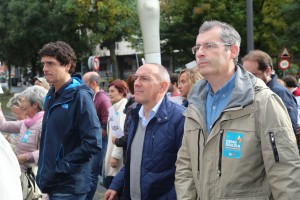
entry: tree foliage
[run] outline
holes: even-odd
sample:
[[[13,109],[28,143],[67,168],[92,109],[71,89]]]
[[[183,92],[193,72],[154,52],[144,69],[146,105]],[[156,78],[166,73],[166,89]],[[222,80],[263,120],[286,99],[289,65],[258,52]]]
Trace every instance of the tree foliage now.
[[[25,1],[21,0],[2,0],[0,4],[0,59],[10,65],[27,67],[31,65],[34,75],[39,61],[37,53],[40,48],[47,42],[61,40],[70,44],[78,55],[79,59],[91,55],[94,48],[97,44],[102,43],[107,44],[112,53],[112,58],[114,67],[115,77],[119,77],[115,54],[115,42],[121,41],[123,37],[128,39],[132,36],[137,34],[139,29],[136,11],[136,2],[131,0],[125,0],[121,1],[117,0],[29,0]]]
[[[182,0],[161,0],[161,8],[162,12],[161,23],[161,37],[164,42],[163,51],[173,54],[177,62],[177,67],[181,67],[186,63],[195,58],[191,53],[190,48],[194,45],[199,26],[206,20],[218,20],[226,22],[234,26],[241,36],[242,40],[241,47],[240,58],[244,56],[247,52],[247,29],[246,6],[246,1],[209,0],[192,0],[188,1]],[[273,57],[277,68],[278,57],[284,45],[293,51],[291,52],[299,55],[299,47],[300,21],[294,19],[299,19],[300,15],[298,11],[300,7],[300,2],[296,0],[253,0],[253,17],[254,39],[254,45],[255,49],[260,49],[265,51]]]
[[[137,14],[136,9],[136,1],[132,0],[97,0],[93,1],[87,0],[76,0],[81,7],[80,14],[80,19],[81,23],[89,30],[89,38],[94,38],[94,42],[95,41],[101,44],[101,46],[106,46],[110,51],[111,55],[110,55],[113,67],[113,77],[115,78],[120,77],[119,68],[116,57],[115,52],[115,43],[123,40],[121,39],[125,39],[134,43],[134,36],[140,35],[140,31],[139,27]],[[71,12],[77,12],[75,9]]]

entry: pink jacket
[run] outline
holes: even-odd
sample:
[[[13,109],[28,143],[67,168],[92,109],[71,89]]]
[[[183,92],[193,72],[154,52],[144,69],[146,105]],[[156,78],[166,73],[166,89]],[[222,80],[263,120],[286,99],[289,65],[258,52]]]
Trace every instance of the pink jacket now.
[[[17,140],[15,152],[17,156],[21,154],[26,154],[27,159],[27,163],[38,163],[39,151],[39,143],[41,135],[42,129],[42,123],[44,112],[45,111],[38,112],[33,118],[29,118],[25,120],[17,121],[6,121],[6,120],[1,109],[0,110],[0,131],[2,131],[8,133],[19,133],[19,136]],[[24,171],[27,169],[26,164],[22,164],[24,165],[19,165],[21,166],[21,170]]]

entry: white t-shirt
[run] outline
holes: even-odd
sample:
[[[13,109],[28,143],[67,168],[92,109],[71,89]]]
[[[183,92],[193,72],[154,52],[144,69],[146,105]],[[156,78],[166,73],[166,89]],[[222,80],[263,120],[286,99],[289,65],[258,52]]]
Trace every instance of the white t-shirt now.
[[[2,133],[0,133],[0,161],[1,159],[0,166],[0,199],[3,200],[21,200],[23,199],[20,179],[21,172],[19,164],[16,156],[7,140],[3,137]]]

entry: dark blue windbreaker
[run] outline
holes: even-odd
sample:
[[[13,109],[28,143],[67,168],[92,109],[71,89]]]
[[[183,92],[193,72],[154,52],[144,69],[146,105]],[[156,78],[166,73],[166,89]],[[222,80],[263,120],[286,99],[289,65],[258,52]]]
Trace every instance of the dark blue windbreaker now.
[[[97,116],[92,98],[93,93],[87,86],[75,78],[73,78],[70,84],[64,89],[62,93],[55,101],[53,105],[49,108],[49,100],[53,98],[54,88],[52,87],[48,93],[45,100],[45,112],[43,122],[42,135],[40,145],[37,180],[37,184],[43,193],[66,193],[77,194],[88,193],[90,186],[90,158],[95,154],[101,150],[100,124]]]

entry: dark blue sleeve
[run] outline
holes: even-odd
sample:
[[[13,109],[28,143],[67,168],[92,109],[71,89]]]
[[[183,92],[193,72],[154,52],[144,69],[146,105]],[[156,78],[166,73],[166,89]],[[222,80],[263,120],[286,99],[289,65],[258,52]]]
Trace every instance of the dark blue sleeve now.
[[[122,191],[124,184],[125,166],[124,168],[124,165],[115,177],[114,177],[112,182],[109,187],[109,189],[117,191],[117,192],[119,195],[123,192]]]
[[[298,109],[297,102],[294,96],[288,91],[284,91],[278,96],[280,96],[287,109],[288,112],[291,119],[292,124],[294,133],[296,134],[297,132],[297,123]]]

